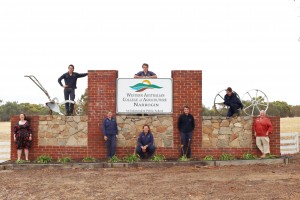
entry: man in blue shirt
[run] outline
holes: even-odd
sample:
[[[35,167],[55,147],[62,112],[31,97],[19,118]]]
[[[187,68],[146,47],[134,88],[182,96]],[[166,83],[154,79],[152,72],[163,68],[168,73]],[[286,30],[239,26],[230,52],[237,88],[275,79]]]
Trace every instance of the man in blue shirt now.
[[[107,153],[107,159],[109,159],[115,155],[116,149],[117,138],[118,130],[116,121],[112,116],[112,112],[108,112],[107,115],[107,116],[104,120],[102,126],[102,131],[106,145]]]
[[[74,72],[74,67],[71,63],[68,67],[68,72],[64,74],[58,79],[58,83],[64,88],[64,94],[65,100],[70,100],[74,101],[75,97],[75,89],[77,88],[76,84],[77,82],[77,78],[79,78],[84,77],[88,75],[88,73],[82,73],[82,74]],[[74,106],[73,102],[69,107],[69,103],[66,103],[65,105],[66,111],[66,115],[69,116],[73,114]],[[65,85],[62,84],[62,79],[64,79],[65,83]]]
[[[149,65],[145,63],[142,65],[143,71],[141,71],[136,74],[135,74],[134,78],[157,78],[157,76],[154,72],[150,71],[148,71]]]
[[[143,132],[141,132],[138,138],[136,150],[136,153],[143,159],[146,155],[149,159],[152,156],[155,151],[154,140],[153,134],[151,133],[150,128],[148,125],[144,125],[143,128]]]

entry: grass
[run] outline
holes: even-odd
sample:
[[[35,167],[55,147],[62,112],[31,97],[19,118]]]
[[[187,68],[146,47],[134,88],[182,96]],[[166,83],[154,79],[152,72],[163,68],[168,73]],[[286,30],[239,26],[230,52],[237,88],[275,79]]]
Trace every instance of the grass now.
[[[82,161],[85,162],[96,162],[96,159],[92,157],[88,156],[85,157],[85,159],[84,157]]]
[[[123,161],[130,163],[136,162],[141,160],[140,159],[139,156],[135,154],[130,154],[132,155],[127,155],[127,156],[123,158]]]
[[[186,157],[188,156],[184,155],[182,156],[177,160],[183,162],[189,161],[192,159],[188,158]]]
[[[166,159],[164,155],[160,155],[158,154],[154,156],[151,158],[151,161],[157,162],[166,161]]]
[[[252,160],[257,158],[257,156],[250,153],[245,153],[242,155],[242,159],[247,160]]]
[[[278,157],[276,155],[268,154],[266,156],[267,159],[273,159]]]
[[[36,160],[36,163],[45,164],[50,163],[52,161],[52,157],[48,155],[40,155],[42,156],[38,156]]]
[[[293,118],[280,118],[280,132],[283,133],[287,133],[298,132],[300,135],[300,117],[297,117]]]
[[[58,158],[57,162],[60,163],[67,163],[72,161],[70,157],[61,157],[63,158]]]
[[[236,158],[231,154],[222,153],[224,154],[220,155],[220,160],[224,161],[229,160],[233,160]]]
[[[115,154],[114,156],[110,158],[107,162],[114,163],[123,161],[116,156]]]
[[[203,160],[207,161],[211,161],[215,159],[214,158],[212,155],[208,155],[204,157]]]

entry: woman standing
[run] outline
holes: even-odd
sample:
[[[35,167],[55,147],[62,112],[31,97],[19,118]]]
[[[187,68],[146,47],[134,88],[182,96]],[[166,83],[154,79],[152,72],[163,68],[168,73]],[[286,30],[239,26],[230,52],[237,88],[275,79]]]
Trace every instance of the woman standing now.
[[[22,150],[24,149],[26,162],[27,161],[29,161],[28,159],[29,153],[29,149],[31,146],[32,138],[32,134],[29,122],[26,119],[26,117],[24,113],[21,113],[20,116],[20,121],[15,125],[14,130],[14,140],[16,143],[17,153],[18,161],[22,160],[21,159]]]

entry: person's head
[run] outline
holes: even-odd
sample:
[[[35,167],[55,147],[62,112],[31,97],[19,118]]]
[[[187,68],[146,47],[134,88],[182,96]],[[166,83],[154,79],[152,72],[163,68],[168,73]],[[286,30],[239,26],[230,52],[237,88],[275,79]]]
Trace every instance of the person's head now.
[[[184,114],[188,115],[189,113],[189,107],[187,106],[182,107],[185,108],[183,110]]]
[[[146,63],[145,62],[142,66],[144,72],[147,72],[149,67],[150,66]]]
[[[107,112],[107,117],[110,118],[112,118],[112,112],[110,111]]]
[[[150,132],[150,128],[149,125],[145,124],[143,127],[143,132],[147,134],[148,133]]]
[[[26,115],[23,113],[21,113],[19,117],[21,121],[22,120],[25,120],[26,119]]]
[[[70,72],[71,74],[74,70],[74,65],[70,64],[68,67],[69,74]]]
[[[266,111],[265,110],[261,110],[260,113],[260,117],[264,118],[266,115]]]
[[[232,94],[232,88],[230,87],[229,86],[226,90],[226,94],[229,96],[233,95]]]

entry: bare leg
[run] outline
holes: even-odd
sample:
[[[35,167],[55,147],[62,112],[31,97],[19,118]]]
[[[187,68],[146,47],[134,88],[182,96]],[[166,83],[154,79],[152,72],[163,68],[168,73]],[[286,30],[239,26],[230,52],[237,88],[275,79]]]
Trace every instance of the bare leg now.
[[[28,149],[24,149],[25,153],[25,157],[27,161],[28,160],[29,152],[29,150]]]
[[[17,155],[19,161],[21,159],[22,149],[17,149]]]

